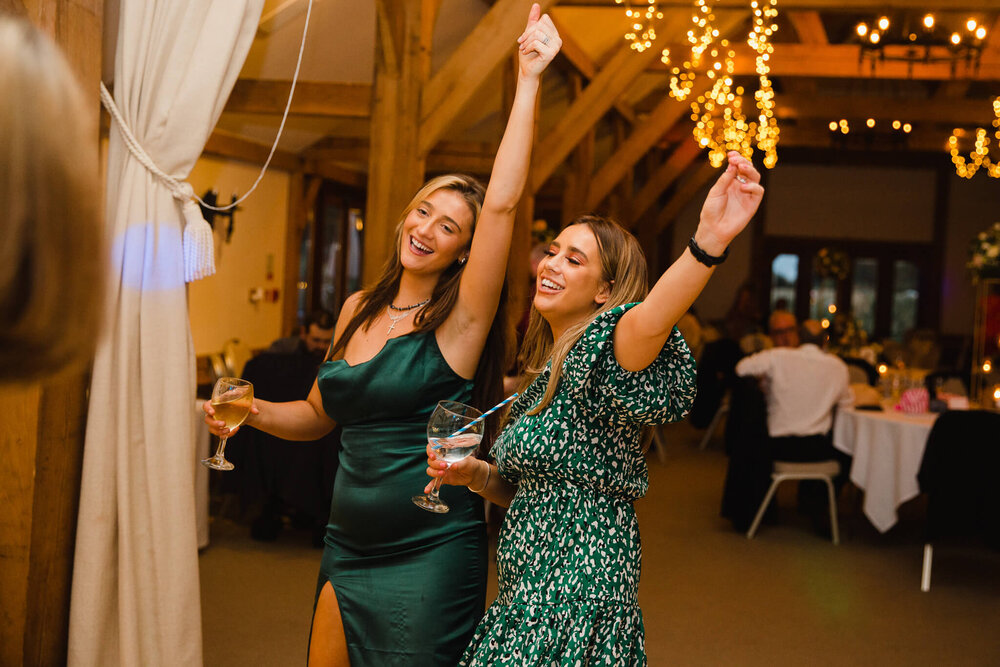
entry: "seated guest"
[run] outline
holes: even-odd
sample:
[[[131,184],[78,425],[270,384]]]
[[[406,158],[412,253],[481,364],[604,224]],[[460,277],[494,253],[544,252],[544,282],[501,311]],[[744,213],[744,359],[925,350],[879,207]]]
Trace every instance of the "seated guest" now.
[[[847,477],[846,455],[833,448],[830,435],[835,407],[851,407],[852,400],[847,366],[840,358],[824,351],[826,333],[818,321],[806,320],[797,333],[781,335],[782,342],[794,339],[801,342],[798,346],[775,347],[744,358],[735,367],[738,376],[753,376],[763,381],[767,410],[770,459],[801,462],[834,459],[841,461],[841,473],[835,481],[838,492]],[[800,483],[800,506],[816,516],[825,516],[826,510],[822,482],[815,482],[811,488]],[[783,317],[777,322],[780,328],[788,319]],[[776,329],[772,314],[772,332]]]
[[[768,322],[769,334],[774,347],[789,347],[793,348],[799,346],[799,340],[797,320],[794,314],[786,310],[776,309],[771,315]]]
[[[310,313],[300,328],[298,334],[278,339],[272,342],[267,352],[273,353],[286,354],[303,351],[318,357],[321,362],[331,344],[336,319],[329,311],[320,309]]]

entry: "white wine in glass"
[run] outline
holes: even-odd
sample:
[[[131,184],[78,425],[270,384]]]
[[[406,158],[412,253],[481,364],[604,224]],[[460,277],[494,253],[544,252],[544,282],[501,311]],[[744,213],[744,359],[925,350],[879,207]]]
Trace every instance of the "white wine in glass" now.
[[[214,419],[225,422],[226,428],[231,430],[242,424],[248,415],[253,403],[253,387],[251,383],[238,378],[223,377],[218,380],[214,386],[211,403],[215,413]],[[224,458],[224,451],[228,436],[222,436],[216,452],[211,458],[203,459],[202,463],[208,467],[219,470],[234,470],[234,465]]]
[[[477,449],[483,437],[484,425],[482,421],[476,421],[482,414],[478,409],[455,401],[439,401],[428,423],[427,432],[428,440],[438,459],[445,461],[449,466],[473,454]],[[445,513],[449,511],[449,506],[439,498],[439,493],[442,477],[438,477],[435,481],[431,493],[414,496],[412,500],[416,505],[426,510],[437,513]]]

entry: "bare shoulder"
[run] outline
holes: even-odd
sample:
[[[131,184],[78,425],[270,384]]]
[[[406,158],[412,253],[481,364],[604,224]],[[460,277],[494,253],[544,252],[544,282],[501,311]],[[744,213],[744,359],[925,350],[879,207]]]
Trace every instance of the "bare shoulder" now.
[[[337,320],[336,328],[338,333],[342,331],[359,310],[362,302],[363,291],[353,292],[345,301]]]

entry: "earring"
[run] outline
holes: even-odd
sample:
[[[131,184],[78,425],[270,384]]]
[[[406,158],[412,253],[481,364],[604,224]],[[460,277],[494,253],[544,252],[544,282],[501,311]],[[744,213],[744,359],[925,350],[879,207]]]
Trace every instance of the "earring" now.
[[[464,256],[459,259],[459,264],[464,266],[468,258],[467,256]]]

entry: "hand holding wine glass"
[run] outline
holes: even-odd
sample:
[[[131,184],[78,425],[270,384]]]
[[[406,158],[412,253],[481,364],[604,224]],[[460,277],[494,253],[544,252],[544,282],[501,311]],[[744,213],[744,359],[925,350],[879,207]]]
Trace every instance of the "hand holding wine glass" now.
[[[476,451],[482,439],[484,431],[484,421],[476,421],[482,413],[477,409],[455,401],[439,401],[428,423],[427,432],[429,445],[439,459],[450,465],[468,457]],[[430,493],[413,496],[412,501],[421,508],[437,513],[446,513],[450,509],[447,504],[440,500],[439,491],[442,478],[438,476]]]
[[[253,387],[251,383],[241,379],[224,377],[218,380],[214,387],[210,405],[212,412],[205,419],[212,426],[210,419],[225,422],[225,429],[216,434],[220,436],[220,442],[215,455],[207,459],[203,459],[202,463],[208,467],[219,470],[231,470],[235,467],[224,456],[225,445],[229,436],[240,426],[250,413],[253,405]],[[204,410],[209,413],[208,406]]]

